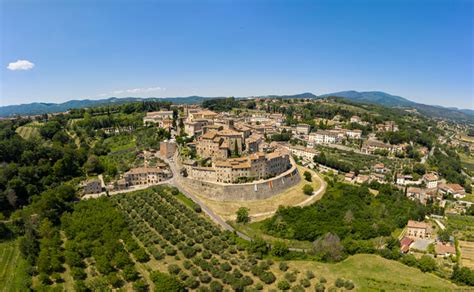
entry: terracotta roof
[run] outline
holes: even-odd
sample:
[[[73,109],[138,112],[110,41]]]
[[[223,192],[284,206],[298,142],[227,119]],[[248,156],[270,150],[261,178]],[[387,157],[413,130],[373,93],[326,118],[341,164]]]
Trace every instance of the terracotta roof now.
[[[407,227],[410,228],[414,228],[427,229],[429,228],[429,224],[425,223],[426,222],[422,222],[411,220],[409,220],[407,224]]]
[[[451,254],[455,254],[456,252],[456,251],[455,247],[449,244],[445,244],[440,243],[436,244],[435,249],[436,254],[441,255],[447,254],[447,253]]]
[[[424,175],[423,178],[428,181],[436,181],[438,180],[438,176],[434,174],[430,173],[428,173]]]

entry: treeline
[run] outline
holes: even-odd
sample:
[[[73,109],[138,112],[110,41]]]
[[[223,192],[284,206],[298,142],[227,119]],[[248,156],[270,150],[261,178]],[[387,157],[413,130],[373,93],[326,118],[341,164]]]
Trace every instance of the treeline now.
[[[233,97],[228,97],[230,98],[224,98],[208,99],[203,101],[202,105],[203,107],[213,111],[217,111],[219,112],[232,110],[234,108],[239,108],[240,106],[239,102]]]
[[[161,109],[166,110],[170,110],[172,103],[164,101],[143,101],[141,102],[134,102],[121,105],[97,107],[92,108],[72,109],[69,111],[69,115],[73,118],[83,118],[87,112],[90,116],[102,115],[109,115],[115,113],[122,113],[127,114],[144,112],[157,111]]]
[[[353,165],[350,163],[340,160],[335,157],[334,157],[327,155],[323,152],[322,151],[319,155],[315,155],[313,158],[314,162],[335,169],[339,171],[346,172],[354,171],[354,172],[358,173],[360,168],[357,166]]]
[[[329,187],[322,199],[310,206],[304,207],[280,207],[273,217],[264,221],[263,228],[268,234],[290,239],[305,240],[313,241],[328,233],[334,233],[342,240],[349,238],[356,240],[365,240],[381,236],[389,236],[394,229],[403,227],[409,219],[420,220],[426,215],[424,206],[410,200],[399,191],[387,185],[381,186],[377,197],[370,193],[368,188],[364,186],[355,186],[337,182],[333,186]]]
[[[448,148],[444,150],[439,149],[441,148],[436,148],[432,156],[429,157],[429,163],[437,168],[438,173],[448,181],[448,183],[457,183],[466,187],[470,190],[470,183],[467,181],[462,173],[462,169],[461,160],[458,154],[453,150]]]

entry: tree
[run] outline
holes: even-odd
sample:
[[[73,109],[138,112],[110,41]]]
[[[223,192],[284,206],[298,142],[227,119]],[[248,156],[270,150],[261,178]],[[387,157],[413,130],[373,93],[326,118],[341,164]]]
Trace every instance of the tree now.
[[[308,196],[313,194],[314,189],[311,185],[307,184],[303,186],[303,192],[305,195],[309,195]]]
[[[288,253],[288,248],[287,244],[283,241],[275,241],[272,246],[271,251],[272,255],[282,257]]]
[[[306,181],[311,182],[312,180],[312,176],[310,172],[308,171],[304,171],[303,175],[304,175]]]
[[[159,292],[178,292],[185,291],[185,288],[182,282],[175,277],[168,274],[162,273],[157,271],[153,271],[150,276],[151,280],[155,283],[155,287],[154,291]]]
[[[278,289],[283,291],[288,290],[289,290],[291,286],[290,285],[287,281],[283,280],[281,281],[279,281],[277,285]]]
[[[338,236],[332,233],[328,233],[318,239],[313,243],[313,253],[320,257],[326,261],[337,261],[341,260],[344,255],[343,247]]]
[[[453,269],[453,273],[451,277],[452,280],[457,283],[472,286],[474,286],[474,271],[466,267],[461,268],[456,264]]]
[[[255,239],[250,242],[248,247],[250,252],[252,253],[256,253],[265,254],[268,252],[268,245],[266,241],[259,237],[256,237]]]
[[[240,207],[237,212],[237,223],[245,223],[243,224],[250,222],[249,211],[249,209],[244,207]]]
[[[418,262],[418,266],[421,271],[426,272],[430,272],[435,270],[436,268],[436,264],[435,260],[431,257],[427,255],[423,255]]]

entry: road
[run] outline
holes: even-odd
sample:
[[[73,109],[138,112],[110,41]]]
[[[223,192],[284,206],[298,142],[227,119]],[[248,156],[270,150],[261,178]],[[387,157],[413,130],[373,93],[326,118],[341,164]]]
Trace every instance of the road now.
[[[221,226],[226,230],[230,231],[236,234],[241,238],[248,241],[252,240],[250,237],[234,229],[231,225],[224,221],[221,217],[216,214],[210,209],[201,201],[195,196],[184,189],[178,181],[180,179],[180,175],[179,171],[176,166],[175,161],[176,157],[169,159],[163,157],[159,157],[162,159],[169,165],[171,170],[173,174],[173,179],[168,181],[168,185],[169,184],[175,187],[187,197],[192,200],[201,207],[202,211],[204,211],[213,221]]]

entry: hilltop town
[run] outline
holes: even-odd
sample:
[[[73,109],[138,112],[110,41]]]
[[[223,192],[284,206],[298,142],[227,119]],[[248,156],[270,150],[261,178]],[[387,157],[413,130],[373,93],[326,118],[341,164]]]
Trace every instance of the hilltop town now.
[[[3,177],[1,184],[4,216],[10,218],[2,226],[4,234],[13,234],[13,226],[23,225],[28,230],[18,244],[27,258],[24,263],[39,272],[32,277],[32,287],[62,287],[63,282],[72,287],[120,287],[142,291],[140,287],[157,287],[164,278],[189,290],[210,289],[215,292],[227,289],[285,289],[286,285],[319,291],[333,287],[346,289],[387,287],[376,283],[363,284],[369,275],[352,278],[351,273],[337,272],[314,275],[324,265],[343,264],[354,259],[369,264],[384,264],[393,272],[411,267],[406,276],[424,280],[427,273],[435,273],[434,282],[410,282],[412,287],[427,289],[453,289],[458,285],[470,285],[474,266],[474,196],[472,192],[474,145],[474,125],[425,116],[415,111],[353,102],[333,97],[319,99],[283,98],[209,99],[200,104],[173,104],[169,102],[142,102],[86,109],[72,109],[66,113],[14,118],[2,121]],[[87,242],[109,244],[122,258],[94,247],[80,247]],[[45,252],[48,247],[65,244],[65,255]],[[93,231],[104,228],[116,231],[112,237]],[[400,280],[385,284],[395,289],[407,284]],[[296,259],[305,260],[312,268],[303,271]],[[27,246],[25,238],[38,244],[39,252]],[[122,226],[127,232],[120,235],[114,224]],[[106,210],[110,217],[103,217],[95,209]],[[49,242],[45,236],[50,233],[55,240]],[[35,226],[39,215],[42,227]]]

